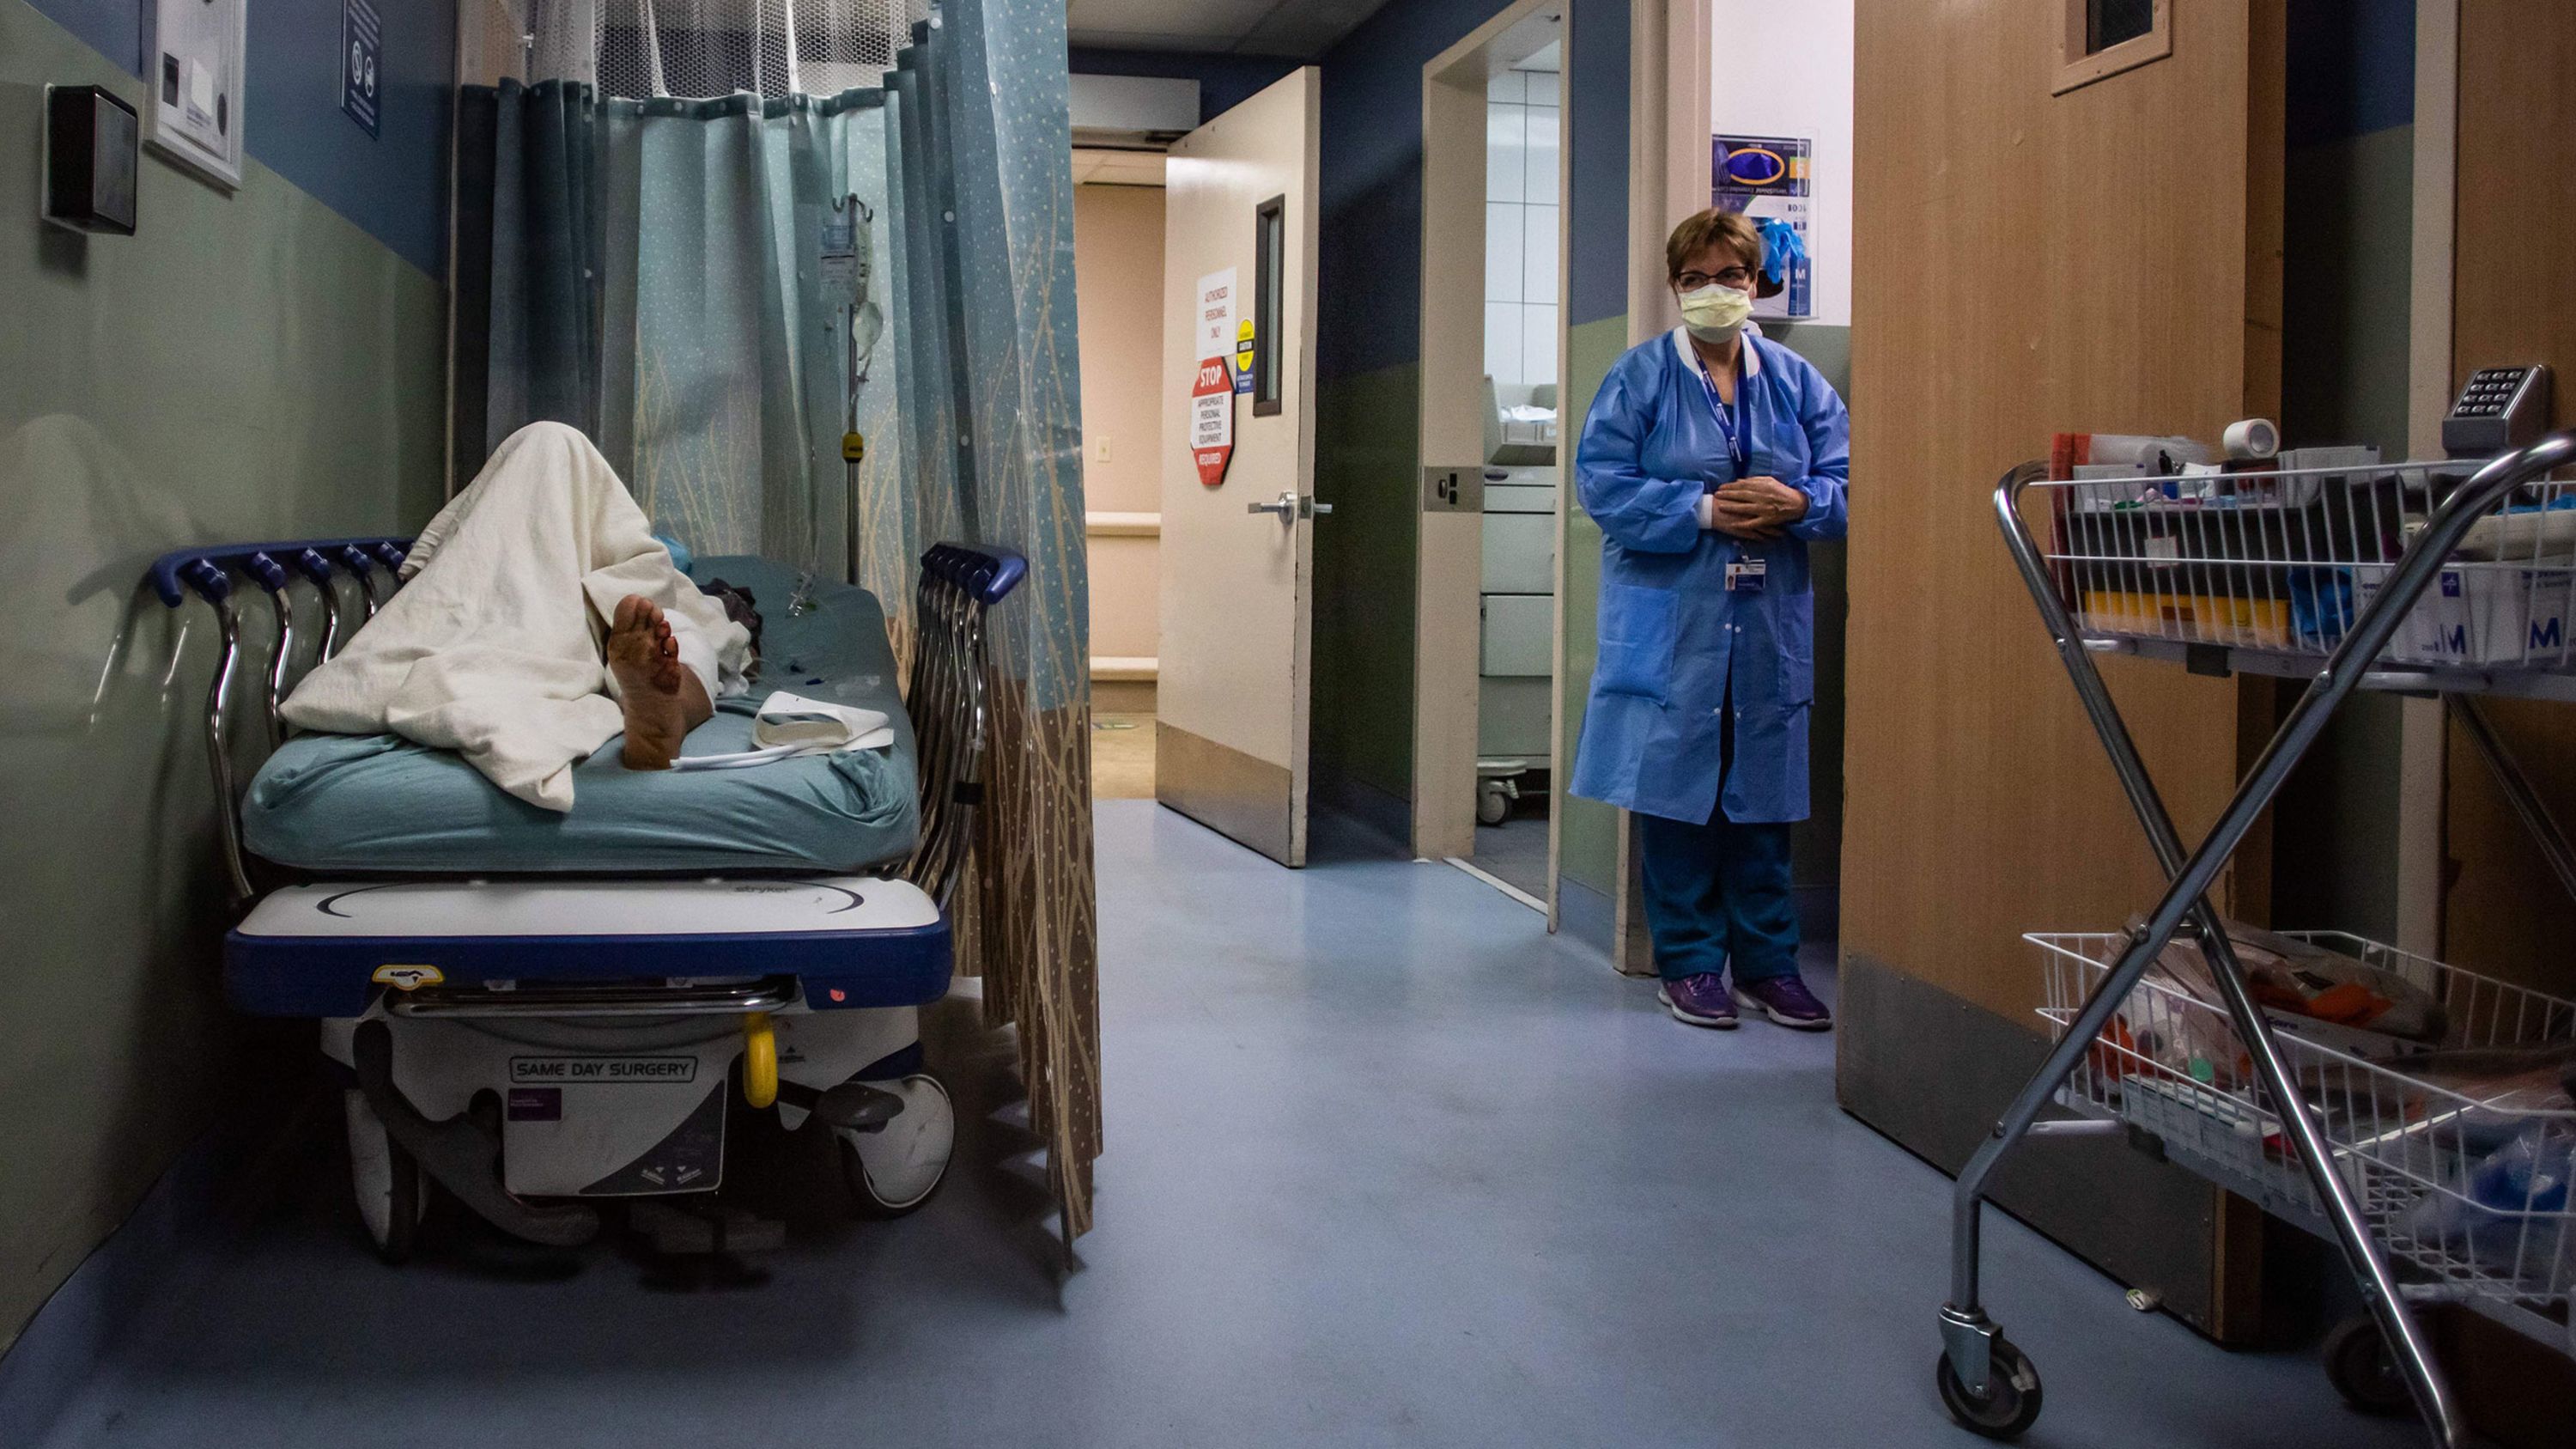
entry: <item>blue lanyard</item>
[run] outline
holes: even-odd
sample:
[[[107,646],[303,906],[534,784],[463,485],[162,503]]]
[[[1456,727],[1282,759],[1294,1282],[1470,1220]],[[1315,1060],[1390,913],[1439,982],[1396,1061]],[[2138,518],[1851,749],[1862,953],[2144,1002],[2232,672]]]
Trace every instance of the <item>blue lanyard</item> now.
[[[1731,407],[1723,402],[1712,378],[1704,364],[1695,369],[1705,390],[1708,402],[1725,438],[1737,478],[1749,476],[1750,427],[1748,418],[1740,433],[1736,422],[1744,404],[1744,379],[1740,370],[1738,376],[1737,403]]]

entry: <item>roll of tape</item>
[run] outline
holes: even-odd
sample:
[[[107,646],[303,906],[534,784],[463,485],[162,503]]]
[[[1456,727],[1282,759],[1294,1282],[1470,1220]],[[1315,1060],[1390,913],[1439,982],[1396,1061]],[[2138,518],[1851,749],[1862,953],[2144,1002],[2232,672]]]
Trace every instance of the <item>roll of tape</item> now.
[[[2277,429],[2270,421],[2258,418],[2238,421],[2225,428],[2222,441],[2226,456],[2231,459],[2261,459],[2274,457],[2278,452],[2279,440]]]

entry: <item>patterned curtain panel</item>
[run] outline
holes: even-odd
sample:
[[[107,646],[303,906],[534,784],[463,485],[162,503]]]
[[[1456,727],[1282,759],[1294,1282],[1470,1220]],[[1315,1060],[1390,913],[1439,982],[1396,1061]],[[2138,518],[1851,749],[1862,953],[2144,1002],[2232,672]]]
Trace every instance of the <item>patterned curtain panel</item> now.
[[[1036,1129],[1048,1139],[1068,1241],[1089,1227],[1090,1165],[1100,1150],[1095,888],[1090,811],[1088,633],[1064,7],[1059,0],[948,0],[901,62],[907,132],[926,134],[915,215],[939,222],[909,260],[936,259],[945,276],[914,295],[939,314],[945,333],[939,355],[917,355],[916,369],[948,368],[962,524],[975,538],[1016,548],[1030,559],[1030,588],[995,621],[997,728],[973,888],[981,904],[974,938],[992,1012],[1017,1024]]]
[[[493,445],[529,420],[555,417],[589,429],[661,529],[702,553],[753,552],[864,584],[886,605],[899,654],[909,654],[918,555],[942,538],[1012,547],[1029,558],[1029,580],[992,618],[989,758],[975,859],[955,905],[962,969],[982,975],[991,1022],[1015,1025],[1035,1128],[1048,1140],[1067,1242],[1090,1226],[1091,1165],[1101,1149],[1089,751],[1089,675],[1065,29],[1061,0],[950,0],[917,25],[880,84],[837,94],[595,100],[579,82],[468,91],[463,103],[458,304],[472,355],[460,369],[458,468],[469,478]],[[864,459],[844,461],[844,431],[864,437]]]

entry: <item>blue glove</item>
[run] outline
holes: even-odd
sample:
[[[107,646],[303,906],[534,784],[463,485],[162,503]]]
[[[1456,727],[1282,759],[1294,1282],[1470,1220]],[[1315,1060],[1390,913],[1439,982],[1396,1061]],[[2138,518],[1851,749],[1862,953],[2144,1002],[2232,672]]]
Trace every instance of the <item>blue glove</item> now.
[[[1802,263],[1809,257],[1803,241],[1793,226],[1781,218],[1761,218],[1759,227],[1765,251],[1763,270],[1765,277],[1775,285],[1784,285],[1789,262],[1792,258]]]

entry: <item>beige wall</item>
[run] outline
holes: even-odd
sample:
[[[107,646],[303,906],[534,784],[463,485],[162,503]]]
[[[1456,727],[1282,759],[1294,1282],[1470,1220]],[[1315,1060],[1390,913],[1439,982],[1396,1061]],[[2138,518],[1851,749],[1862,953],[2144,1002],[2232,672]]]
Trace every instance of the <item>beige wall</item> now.
[[[1160,517],[1160,436],[1164,421],[1161,334],[1165,203],[1161,187],[1082,184],[1075,191],[1075,234],[1087,506],[1094,520],[1090,543],[1092,650],[1095,660],[1151,660],[1158,654],[1159,538],[1140,521]],[[1140,515],[1119,525],[1104,525],[1103,514]]]

